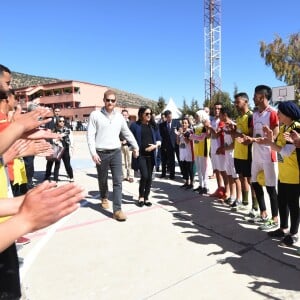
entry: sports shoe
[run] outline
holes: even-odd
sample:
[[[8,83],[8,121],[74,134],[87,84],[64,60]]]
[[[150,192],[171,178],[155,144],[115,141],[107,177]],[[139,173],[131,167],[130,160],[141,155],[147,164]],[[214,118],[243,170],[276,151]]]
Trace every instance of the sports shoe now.
[[[25,245],[31,242],[32,241],[28,238],[21,236],[23,237],[19,237],[16,241],[16,244],[19,245]]]
[[[263,224],[269,220],[268,217],[262,217],[258,215],[255,215],[257,216],[245,218],[245,221],[246,219],[249,223],[256,224]]]
[[[280,241],[280,245],[283,246],[291,246],[298,241],[298,237],[297,235],[293,235],[289,234],[287,235]]]
[[[199,194],[208,194],[209,193],[209,189],[205,187],[203,187],[200,191],[199,189]]]
[[[258,229],[263,230],[267,230],[272,229],[278,227],[278,222],[276,222],[271,219],[269,219],[260,226],[259,225]]]
[[[113,218],[118,221],[123,222],[121,221],[126,221],[127,217],[126,216],[122,211],[123,210],[119,210],[113,213]]]
[[[259,216],[258,211],[258,210],[252,208],[244,218],[246,220],[250,218],[252,218],[252,219]]]
[[[246,205],[240,202],[238,202],[238,204],[234,207],[231,209],[234,211],[244,211],[248,210],[248,205]]]
[[[188,184],[185,188],[186,190],[193,189],[193,184]]]
[[[198,192],[203,189],[201,188],[203,187],[199,186],[198,187],[193,189],[193,191]]]
[[[268,234],[270,237],[276,237],[281,238],[285,236],[285,234],[283,230],[279,228],[273,231],[269,231]]]
[[[224,194],[223,189],[225,188],[220,187],[218,188],[217,188],[215,192],[212,194],[209,195],[212,197],[220,197],[220,194],[222,194],[221,198]]]
[[[101,205],[103,209],[109,209],[109,204],[108,199],[105,198],[101,200]]]

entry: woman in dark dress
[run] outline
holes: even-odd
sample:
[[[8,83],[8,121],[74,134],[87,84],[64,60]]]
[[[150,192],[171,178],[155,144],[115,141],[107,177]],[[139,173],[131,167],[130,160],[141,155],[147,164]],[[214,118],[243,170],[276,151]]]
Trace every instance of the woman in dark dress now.
[[[140,156],[135,159],[133,157],[133,163],[132,165],[133,169],[140,171],[139,193],[138,206],[142,207],[143,205],[150,206],[153,204],[149,201],[149,196],[152,183],[152,176],[153,168],[156,164],[156,150],[161,144],[161,139],[158,127],[152,115],[152,111],[150,107],[146,106],[139,107],[138,116],[138,121],[131,124],[130,128],[134,135],[137,142],[139,146],[140,151]]]

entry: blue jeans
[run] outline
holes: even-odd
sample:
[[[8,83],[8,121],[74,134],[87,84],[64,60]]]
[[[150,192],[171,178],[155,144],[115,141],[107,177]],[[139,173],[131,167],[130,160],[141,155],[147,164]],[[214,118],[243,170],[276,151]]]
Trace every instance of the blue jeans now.
[[[108,198],[108,170],[111,170],[113,186],[113,200],[112,198],[113,206],[113,212],[121,210],[122,198],[122,162],[121,149],[114,149],[116,150],[102,151],[97,151],[97,153],[101,159],[101,163],[96,165],[98,177],[98,182],[100,194],[101,199]]]

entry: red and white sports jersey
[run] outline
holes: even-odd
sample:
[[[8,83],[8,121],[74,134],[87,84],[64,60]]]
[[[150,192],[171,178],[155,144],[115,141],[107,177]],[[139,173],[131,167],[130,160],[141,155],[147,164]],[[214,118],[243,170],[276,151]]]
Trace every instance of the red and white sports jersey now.
[[[276,110],[269,106],[262,112],[256,111],[253,114],[253,137],[260,137],[264,136],[263,130],[263,126],[266,125],[272,129],[279,125],[279,122]],[[276,151],[272,150],[270,146],[253,143],[253,162],[277,162],[277,156]]]

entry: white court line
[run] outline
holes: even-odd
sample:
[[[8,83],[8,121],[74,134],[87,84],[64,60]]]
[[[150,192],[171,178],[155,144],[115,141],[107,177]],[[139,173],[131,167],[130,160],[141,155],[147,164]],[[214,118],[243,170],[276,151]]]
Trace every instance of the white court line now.
[[[36,258],[47,243],[53,236],[59,228],[63,226],[70,218],[71,216],[77,212],[80,208],[81,207],[86,205],[87,204],[86,199],[81,199],[82,203],[80,207],[75,211],[74,212],[58,221],[47,229],[46,233],[37,243],[25,258],[23,264],[20,268],[19,273],[20,271],[20,277],[21,285],[26,275],[26,274],[36,259]]]

